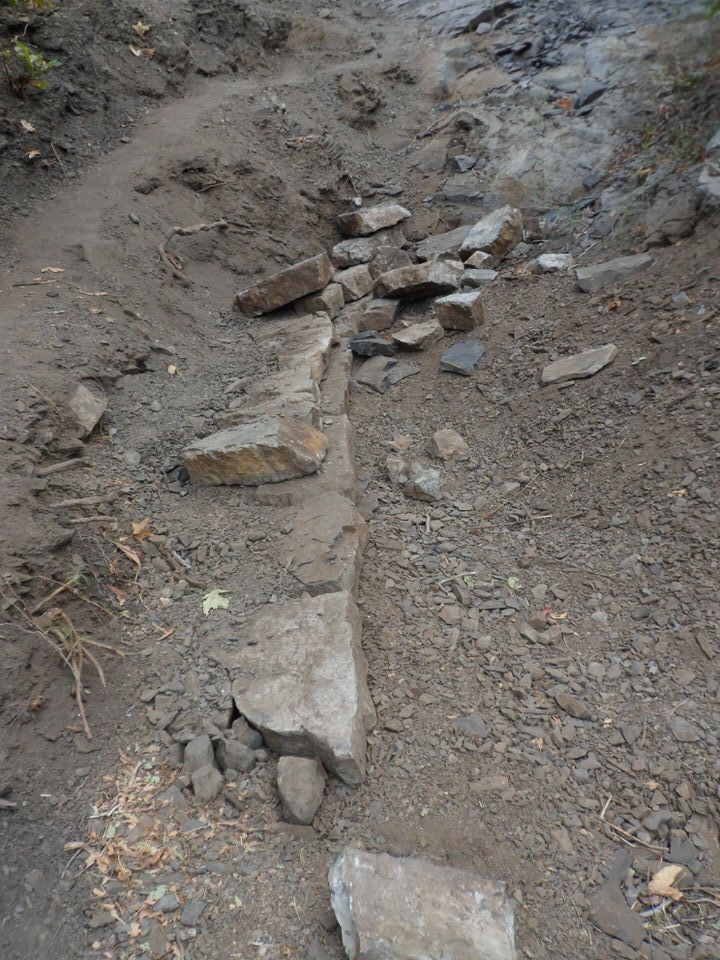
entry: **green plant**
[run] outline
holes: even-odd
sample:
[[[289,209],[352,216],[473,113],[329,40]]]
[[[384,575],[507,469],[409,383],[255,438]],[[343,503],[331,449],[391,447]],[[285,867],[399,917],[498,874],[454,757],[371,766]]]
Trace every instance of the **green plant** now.
[[[42,54],[17,37],[13,41],[11,48],[1,52],[6,79],[13,92],[20,97],[29,88],[43,91],[47,86],[47,75],[50,70],[60,65],[58,60],[47,60]]]

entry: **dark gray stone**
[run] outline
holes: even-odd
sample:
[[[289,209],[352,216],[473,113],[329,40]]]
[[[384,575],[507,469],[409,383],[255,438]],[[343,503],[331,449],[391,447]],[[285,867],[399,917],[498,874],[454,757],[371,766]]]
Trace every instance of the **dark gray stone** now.
[[[391,386],[405,378],[420,373],[419,367],[391,358],[375,357],[366,361],[362,366],[356,377],[357,382],[363,384],[380,393],[384,393]]]
[[[470,376],[474,368],[486,353],[486,346],[475,340],[462,340],[454,344],[440,357],[440,370]]]
[[[396,354],[399,348],[398,344],[391,338],[380,336],[377,332],[369,330],[357,333],[350,338],[347,343],[348,348],[357,356],[369,357],[382,356],[388,357]]]

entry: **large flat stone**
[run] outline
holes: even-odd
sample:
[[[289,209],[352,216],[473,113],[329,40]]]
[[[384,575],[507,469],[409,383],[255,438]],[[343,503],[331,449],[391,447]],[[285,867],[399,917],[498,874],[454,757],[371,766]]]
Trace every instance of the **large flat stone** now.
[[[548,365],[543,369],[541,378],[543,384],[549,384],[588,377],[597,373],[612,361],[618,353],[616,344],[606,344],[606,345],[556,360]]]
[[[326,777],[321,761],[317,758],[310,758],[283,756],[278,760],[278,789],[285,821],[298,824],[311,824],[322,802],[325,788]]]
[[[254,383],[249,386],[245,395],[238,396],[230,402],[227,410],[216,414],[215,421],[218,427],[224,429],[241,424],[245,424],[263,417],[283,415],[297,418],[317,428],[320,426],[320,392],[317,381],[313,374],[312,356],[304,366],[298,363],[291,367]]]
[[[410,211],[398,204],[388,203],[371,207],[363,208],[341,215],[337,218],[340,229],[345,237],[363,237],[394,226],[411,216]]]
[[[437,35],[456,36],[475,29],[479,24],[493,21],[504,13],[520,4],[521,0],[383,0],[382,5],[385,9],[396,11],[408,18],[416,18],[426,23],[431,32]]]
[[[440,358],[440,370],[467,376],[471,375],[474,368],[486,353],[486,347],[477,340],[464,340],[455,342]]]
[[[351,595],[345,591],[268,606],[252,620],[239,642],[230,662],[232,694],[238,709],[261,734],[269,747],[281,754],[320,758],[327,768],[349,784],[358,784],[364,779],[366,767],[366,733],[375,723],[375,712],[367,685],[367,667],[360,643],[360,616]]]
[[[193,482],[214,485],[256,485],[277,482],[314,473],[318,470],[326,454],[327,442],[325,435],[303,421],[286,416],[276,416],[261,419],[248,424],[216,432],[205,438],[194,442],[183,452],[183,461]]]
[[[320,403],[322,414],[334,416],[347,413],[349,396],[349,379],[353,361],[351,352],[343,347],[333,349],[321,386]]]
[[[469,232],[461,247],[461,255],[463,259],[467,259],[477,251],[490,254],[499,261],[522,239],[523,221],[522,211],[507,205],[493,211],[475,224]]]
[[[598,264],[586,267],[580,267],[575,270],[578,289],[588,293],[594,293],[610,285],[620,283],[627,279],[630,275],[646,268],[653,262],[653,257],[648,253],[642,253],[634,256],[620,257]]]
[[[370,236],[347,239],[335,245],[332,249],[332,258],[338,267],[347,267],[362,263],[368,263],[373,259],[380,248],[386,246],[401,248],[406,242],[402,227],[398,225]]]
[[[434,319],[420,323],[412,324],[392,335],[394,342],[407,349],[421,350],[437,342],[444,337],[444,329],[438,321]]]
[[[287,522],[293,528],[283,539],[280,549],[283,566],[296,578],[300,589],[314,596],[325,593],[347,590],[356,598],[364,551],[367,541],[367,526],[351,501],[339,494],[331,493],[311,500],[292,513]]]
[[[271,312],[296,300],[322,289],[330,282],[333,270],[329,257],[322,253],[285,269],[238,293],[236,299],[237,306],[248,316],[257,316]]]
[[[367,386],[379,393],[385,393],[387,389],[407,377],[420,373],[420,368],[396,359],[380,356],[376,356],[364,362],[356,376],[357,382]]]
[[[278,507],[299,505],[314,497],[338,493],[356,503],[357,498],[357,478],[354,459],[352,428],[347,416],[339,416],[331,420],[323,421],[323,431],[327,439],[327,453],[321,469],[318,473],[279,483],[271,483],[256,487],[255,498],[261,503]]]
[[[336,336],[333,324],[326,312],[313,315],[299,317],[295,323],[285,330],[284,335],[279,344],[276,356],[280,369],[293,369],[308,370],[313,380],[319,382],[323,374]]]
[[[332,906],[339,924],[346,953],[351,960],[506,960],[516,960],[513,911],[504,884],[461,870],[413,858],[401,858],[366,852],[351,846],[344,850],[330,869],[329,878]]]
[[[431,261],[448,258],[453,259],[459,259],[460,249],[473,225],[467,224],[441,234],[432,235],[417,245],[417,256],[420,261]]]
[[[459,288],[463,267],[453,261],[429,261],[410,266],[398,268],[380,276],[376,282],[374,289],[376,297],[404,300],[416,300],[449,293]]]

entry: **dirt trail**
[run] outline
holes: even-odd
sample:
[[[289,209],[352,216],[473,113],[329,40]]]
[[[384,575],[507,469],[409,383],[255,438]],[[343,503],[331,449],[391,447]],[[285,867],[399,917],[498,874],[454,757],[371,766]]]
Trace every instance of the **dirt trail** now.
[[[718,453],[717,212],[695,188],[704,145],[719,123],[711,26],[692,8],[670,29],[671,3],[634,15],[622,5],[509,4],[455,36],[467,4],[446,4],[452,30],[428,32],[418,8],[292,5],[288,38],[237,76],[196,77],[136,122],[128,143],[116,143],[74,178],[56,177],[48,196],[11,225],[2,256],[2,441],[3,663],[0,807],[0,951],[3,957],[299,957],[339,960],[344,954],[328,901],[327,868],[347,842],[457,866],[506,882],[515,905],[519,957],[696,959],[719,956],[720,846],[718,839]],[[356,195],[367,205],[393,198],[411,210],[409,244],[477,218],[503,201],[523,207],[526,235],[484,289],[486,356],[468,379],[439,372],[437,361],[457,333],[409,358],[421,371],[380,396],[352,381],[349,414],[354,430],[360,508],[370,532],[358,597],[377,725],[368,738],[368,781],[352,788],[331,777],[313,826],[282,824],[276,789],[277,757],[265,750],[207,806],[177,786],[180,743],[227,728],[236,717],[224,655],[256,611],[300,593],[285,552],[292,511],[260,502],[250,489],[187,485],[179,454],[271,368],[273,320],[241,318],[231,307],[236,290],[338,242],[337,215],[352,208]],[[26,614],[63,583],[59,603],[78,631],[123,653],[101,652],[105,689],[86,663],[84,704],[93,739],[83,734],[70,676]],[[578,291],[573,273],[536,275],[526,265],[539,252],[569,252],[582,264],[634,252],[651,241],[654,261],[646,271],[591,295]],[[550,360],[610,341],[619,347],[613,364],[588,380],[541,388],[538,375]],[[387,477],[386,456],[396,454],[441,468],[443,496],[432,504],[410,499]],[[100,425],[84,445],[68,423],[67,396],[79,380],[101,385],[110,401]],[[647,882],[663,860],[685,866],[686,896],[677,903],[648,899]],[[174,279],[156,249],[172,227],[223,220],[229,227],[169,241],[189,284]],[[435,430],[456,429],[470,445],[467,459],[439,464],[428,446]],[[432,301],[403,308],[399,325],[433,319]],[[663,905],[628,933],[627,906]],[[230,606],[204,614],[203,596],[223,590]],[[43,476],[43,468],[78,456],[76,468]],[[86,496],[101,502],[57,507]]]

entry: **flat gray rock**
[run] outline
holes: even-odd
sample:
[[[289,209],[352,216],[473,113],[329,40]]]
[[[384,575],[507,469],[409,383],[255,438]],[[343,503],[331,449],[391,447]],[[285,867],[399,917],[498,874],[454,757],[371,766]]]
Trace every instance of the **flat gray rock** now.
[[[613,284],[621,283],[634,273],[647,268],[653,261],[653,257],[648,253],[638,254],[638,255],[616,258],[609,261],[591,266],[577,268],[575,272],[578,287],[582,292],[593,293]]]
[[[68,400],[68,407],[79,428],[79,433],[82,438],[89,436],[98,423],[108,406],[108,399],[102,390],[94,384],[90,386],[80,382],[72,392]]]
[[[420,373],[420,368],[396,359],[377,356],[366,361],[361,367],[356,377],[357,382],[363,384],[380,393],[384,393],[391,386],[410,376]]]
[[[277,781],[284,819],[288,822],[307,825],[311,824],[322,802],[326,779],[324,770],[320,759],[284,756],[279,759]]]
[[[404,300],[416,300],[449,293],[459,288],[463,265],[453,261],[429,261],[392,270],[380,276],[376,282],[374,290],[376,297]]]
[[[440,370],[470,376],[474,368],[486,353],[486,346],[475,340],[463,340],[455,343],[440,357]]]
[[[262,734],[267,745],[277,753],[320,758],[325,766],[348,784],[355,785],[364,780],[366,764],[366,733],[375,723],[375,712],[367,685],[367,665],[360,644],[360,616],[349,592],[338,592],[269,606],[254,617],[228,660],[234,700],[240,713]]]
[[[331,903],[341,930],[343,945],[350,960],[489,960],[516,960],[513,911],[504,884],[464,871],[413,858],[397,858],[384,854],[373,854],[349,846],[342,852],[329,871]]]
[[[400,248],[406,243],[401,224],[381,231],[367,237],[360,237],[347,239],[340,242],[332,248],[332,258],[338,267],[347,267],[362,263],[369,263],[375,256],[380,248],[386,246]]]
[[[549,384],[588,377],[594,375],[611,362],[617,354],[617,346],[611,343],[573,355],[556,360],[545,367],[542,372],[541,379],[543,384]]]
[[[337,218],[340,229],[344,236],[353,238],[366,236],[394,226],[411,216],[410,211],[398,204],[388,203],[371,207],[363,208],[341,215]]]
[[[330,282],[332,275],[332,265],[327,254],[323,253],[293,265],[267,278],[237,294],[236,303],[239,309],[248,316],[257,316],[271,312],[296,300],[322,289]]]
[[[477,252],[488,253],[499,261],[522,239],[523,223],[522,211],[507,205],[493,211],[475,224],[471,229],[461,247],[461,257],[465,260]]]
[[[393,341],[402,347],[409,349],[420,350],[439,341],[444,335],[443,326],[435,320],[431,320],[420,323],[412,324],[392,335]]]
[[[419,261],[431,261],[448,258],[459,259],[460,249],[472,227],[471,223],[440,234],[432,235],[418,244],[416,252]]]

